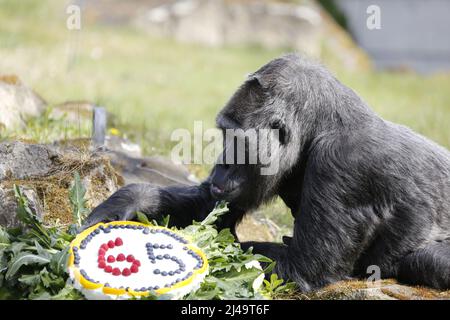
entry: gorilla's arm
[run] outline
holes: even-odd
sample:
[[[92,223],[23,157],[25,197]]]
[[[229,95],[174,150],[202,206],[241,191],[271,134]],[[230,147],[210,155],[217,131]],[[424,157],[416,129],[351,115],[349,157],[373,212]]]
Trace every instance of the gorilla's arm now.
[[[339,150],[340,141],[335,137],[333,145],[336,150],[329,150],[329,141],[318,143],[312,149],[306,165],[302,191],[297,196],[297,203],[291,198],[289,204],[291,208],[299,208],[293,213],[295,218],[293,236],[283,238],[283,244],[263,242],[246,242],[241,244],[244,250],[253,246],[253,252],[264,255],[277,262],[273,271],[284,279],[289,279],[297,283],[301,291],[307,291],[316,289],[333,282],[345,279],[352,274],[355,261],[363,250],[368,237],[373,230],[374,224],[373,219],[374,213],[371,207],[372,195],[360,196],[359,191],[363,189],[357,172],[346,172],[337,167],[349,165],[346,155]],[[335,154],[335,158],[323,155],[328,152]],[[356,166],[352,169],[357,170]]]
[[[150,184],[131,184],[122,188],[93,210],[84,223],[85,228],[100,222],[105,222],[119,220],[133,220],[137,211],[142,212],[153,218],[157,218],[166,215],[170,215],[170,224],[182,227],[189,225],[194,220],[201,221],[213,209],[216,202],[210,195],[209,186],[209,182],[206,181],[201,184],[196,186],[178,186],[160,187]]]
[[[150,184],[131,184],[124,187],[116,192],[104,202],[94,209],[84,222],[83,229],[100,222],[106,222],[120,220],[133,220],[137,211],[142,212],[153,218],[159,218],[170,214],[169,226],[185,227],[193,223],[192,221],[202,221],[214,208],[217,202],[211,195],[209,178],[199,185],[193,186],[176,186],[160,187]],[[235,228],[238,222],[245,214],[245,210],[239,209],[229,204],[229,212],[225,215],[219,218],[216,224],[219,229],[229,228],[236,237]]]

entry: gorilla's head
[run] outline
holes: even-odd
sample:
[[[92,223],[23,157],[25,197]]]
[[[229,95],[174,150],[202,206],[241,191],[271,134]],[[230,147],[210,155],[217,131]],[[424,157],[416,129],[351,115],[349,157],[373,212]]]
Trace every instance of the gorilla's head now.
[[[297,168],[301,156],[307,156],[304,152],[313,138],[325,130],[332,130],[334,126],[341,125],[358,118],[353,114],[347,117],[349,107],[363,104],[356,94],[336,80],[325,68],[304,59],[295,54],[289,54],[273,60],[248,77],[245,82],[241,85],[218,115],[216,121],[219,128],[223,130],[224,138],[224,156],[218,159],[224,162],[215,166],[211,179],[211,192],[214,197],[227,200],[244,209],[250,209],[271,198],[277,193],[281,182],[288,177]],[[269,139],[261,139],[265,134],[255,136],[249,133],[253,130],[259,132],[270,129]],[[235,156],[241,154],[239,146],[245,146],[245,161],[237,161]],[[227,129],[242,130],[227,137]],[[248,161],[251,155],[257,155],[257,162]],[[231,149],[232,156],[225,160]]]
[[[307,76],[304,62],[299,56],[291,54],[271,61],[254,73],[249,75],[245,82],[241,85],[218,115],[216,120],[218,128],[222,129],[224,137],[224,151],[214,169],[211,179],[211,192],[217,199],[224,199],[244,208],[248,209],[272,197],[276,192],[280,181],[297,163],[302,149],[312,129],[314,122],[309,115],[301,114],[308,100],[308,89],[304,86],[303,81]]]

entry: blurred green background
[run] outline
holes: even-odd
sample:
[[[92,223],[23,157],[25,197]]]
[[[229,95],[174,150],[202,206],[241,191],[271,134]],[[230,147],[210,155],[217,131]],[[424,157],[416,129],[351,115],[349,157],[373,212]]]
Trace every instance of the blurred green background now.
[[[32,88],[50,104],[55,104],[70,100],[87,100],[106,107],[115,116],[113,126],[141,145],[145,154],[159,154],[168,155],[171,148],[170,135],[175,128],[186,128],[192,131],[194,120],[203,120],[205,127],[214,125],[215,116],[246,75],[277,56],[290,50],[289,48],[267,49],[257,45],[246,45],[218,47],[181,43],[168,38],[156,37],[130,25],[100,24],[83,18],[82,30],[76,31],[66,29],[66,2],[57,0],[0,0],[0,73],[17,75],[22,81]],[[450,76],[447,72],[424,76],[409,72],[379,72],[366,67],[359,70],[350,70],[335,60],[333,52],[324,48],[319,58],[341,81],[361,95],[377,113],[386,119],[406,125],[450,149]],[[46,142],[55,139],[62,131],[67,137],[89,136],[89,128],[70,122],[56,123],[41,119],[32,121],[26,129],[15,132],[1,132],[1,138],[23,138]],[[290,218],[286,208],[280,203],[261,209],[279,225],[289,226]],[[208,169],[206,165],[197,172],[200,176],[206,175]]]

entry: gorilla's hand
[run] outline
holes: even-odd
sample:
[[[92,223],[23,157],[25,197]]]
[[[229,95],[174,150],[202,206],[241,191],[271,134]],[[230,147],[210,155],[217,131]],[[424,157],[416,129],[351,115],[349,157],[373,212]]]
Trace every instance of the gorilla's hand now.
[[[109,222],[119,220],[130,220],[134,219],[137,211],[141,211],[149,214],[156,213],[159,203],[159,188],[149,184],[131,184],[122,188],[116,192],[104,202],[94,209],[91,213],[85,220],[82,227],[83,230],[100,222]]]
[[[208,181],[195,186],[176,186],[160,187],[150,184],[130,184],[120,189],[104,202],[96,208],[91,213],[84,222],[82,229],[83,230],[100,222],[107,222],[119,220],[131,220],[135,218],[137,212],[141,212],[153,218],[158,219],[166,215],[170,215],[170,224],[179,227],[184,227],[192,223],[193,220],[198,221],[202,221],[213,208],[216,202],[211,196]]]

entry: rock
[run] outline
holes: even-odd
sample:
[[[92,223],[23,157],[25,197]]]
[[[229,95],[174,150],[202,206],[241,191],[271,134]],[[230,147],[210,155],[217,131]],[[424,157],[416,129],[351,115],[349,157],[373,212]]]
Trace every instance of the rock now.
[[[160,186],[179,185],[193,185],[198,183],[197,179],[182,165],[175,164],[165,157],[160,156],[156,156],[141,158],[134,158],[122,152],[114,151],[109,151],[105,154],[111,159],[111,163],[124,179],[125,184],[136,183],[152,183]]]
[[[171,37],[181,42],[194,43],[199,43],[210,46],[241,45],[254,44],[268,48],[287,48],[301,52],[316,58],[320,58],[325,54],[334,54],[333,58],[346,67],[351,69],[366,68],[370,65],[368,56],[354,43],[352,39],[327,13],[322,7],[312,0],[302,1],[248,0],[180,0],[176,1],[159,2],[149,1],[146,11],[143,4],[140,10],[136,10],[134,24],[152,34],[159,36]]]
[[[14,183],[22,188],[31,205],[47,224],[67,225],[72,223],[72,210],[69,198],[69,190],[72,186],[74,173],[78,172],[86,189],[87,208],[92,208],[102,202],[123,184],[123,180],[116,172],[105,155],[76,150],[75,148],[59,147],[52,145],[28,144],[21,142],[0,143],[0,224],[9,227],[20,225],[15,213],[17,207],[13,191]]]
[[[136,19],[136,24],[154,34],[172,37],[183,42],[195,42],[213,46],[252,44],[257,44],[270,48],[289,47],[307,52],[312,55],[317,56],[320,50],[320,43],[319,39],[321,28],[321,15],[309,6],[290,3],[283,3],[275,1],[237,1],[215,0],[188,0],[186,1],[176,1],[150,8],[142,15]]]
[[[395,300],[415,300],[444,299],[446,300],[450,299],[450,291],[439,291],[428,288],[402,285],[391,279],[387,279],[372,283],[360,280],[354,280],[342,281],[335,283],[317,291],[309,293],[300,293],[281,298],[309,300]]]
[[[17,77],[13,76],[0,76],[0,128],[12,129],[25,126],[25,121],[31,117],[36,117],[40,115],[45,111],[46,105],[45,101],[29,88],[21,83]]]
[[[142,157],[142,150],[140,146],[132,142],[125,137],[121,137],[116,135],[107,135],[105,141],[105,146],[108,150],[122,153],[127,156],[135,158],[139,158]]]
[[[245,242],[246,241],[254,241],[271,242],[275,240],[276,233],[266,219],[263,218],[255,214],[247,214],[243,219],[238,226],[236,231],[238,236],[239,241]]]
[[[94,152],[109,159],[113,167],[123,178],[124,184],[137,183],[150,183],[161,186],[166,186],[179,184],[184,185],[192,185],[199,182],[193,173],[192,175],[185,166],[176,164],[166,157],[160,156],[140,157],[141,151],[138,145],[131,142],[128,139],[112,135],[106,137],[106,142],[105,147],[100,150],[93,149],[90,139],[83,139],[63,140],[55,142],[53,146],[66,149],[75,152],[81,150],[85,152]]]
[[[19,142],[0,143],[0,181],[7,179],[19,179],[19,180],[32,177],[39,177],[48,174],[54,166],[54,162],[58,155],[55,148],[53,148],[43,145],[28,144]]]
[[[68,140],[50,145],[38,144],[29,144],[21,142],[8,142],[0,143],[0,224],[9,227],[20,225],[15,214],[17,206],[13,191],[14,183],[22,188],[30,203],[42,216],[45,223],[67,225],[72,222],[71,207],[69,199],[69,190],[72,186],[74,173],[79,172],[86,191],[87,208],[93,208],[101,203],[122,185],[132,183],[150,183],[161,186],[176,185],[192,185],[198,182],[192,174],[184,166],[173,164],[169,159],[159,156],[140,158],[131,157],[121,151],[90,151],[89,139],[72,141]]]
[[[19,223],[16,218],[15,211],[16,213],[17,205],[14,196],[14,190],[8,186],[8,188],[0,183],[0,225],[8,228],[15,227],[19,225]],[[29,207],[30,207],[39,219],[43,219],[44,215],[42,205],[36,193],[33,189],[25,187],[20,187],[23,194],[27,199]]]

